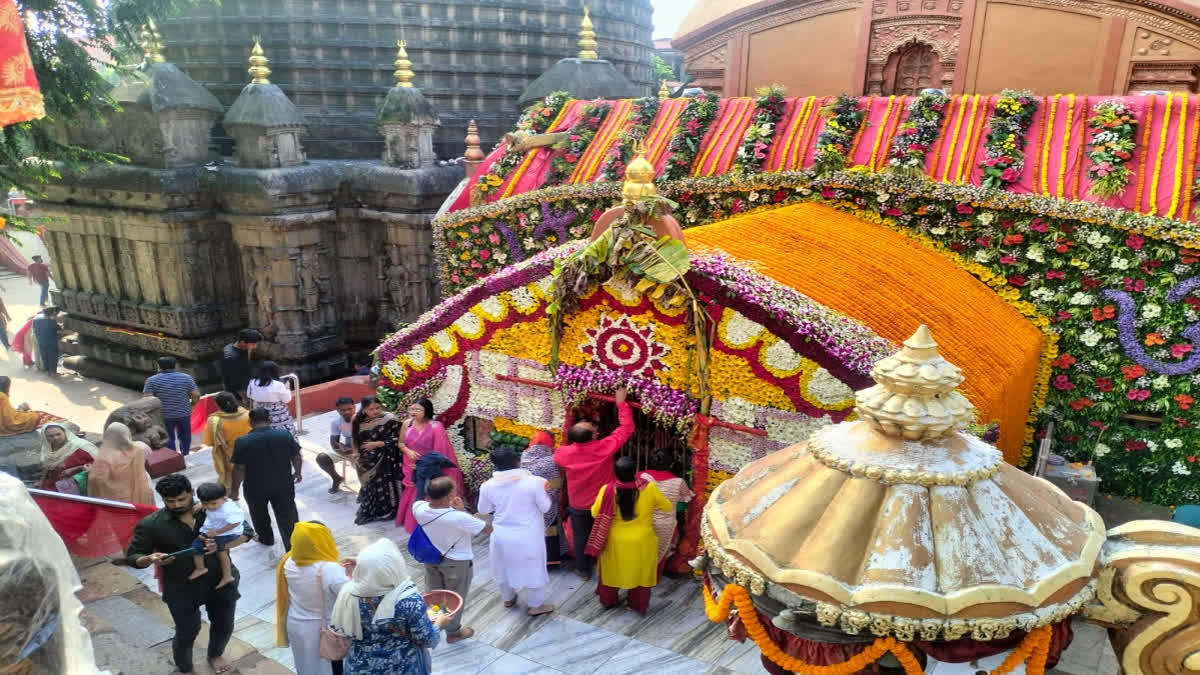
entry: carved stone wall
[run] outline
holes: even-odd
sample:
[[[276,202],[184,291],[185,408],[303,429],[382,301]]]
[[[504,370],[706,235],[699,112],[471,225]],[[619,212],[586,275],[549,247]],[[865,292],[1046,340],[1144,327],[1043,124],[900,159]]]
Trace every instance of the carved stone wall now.
[[[48,188],[40,207],[56,220],[48,227],[47,241],[59,286],[55,301],[67,311],[66,326],[78,335],[70,350],[81,357],[74,365],[87,374],[130,384],[155,371],[154,358],[174,354],[201,382],[217,382],[219,351],[244,326],[258,327],[268,337],[258,352],[309,381],[345,374],[350,352],[370,350],[399,323],[413,320],[436,299],[430,223],[437,206],[461,179],[461,166],[438,166],[406,170],[363,162],[314,162],[284,169],[192,168],[167,170],[128,166],[94,167]]]
[[[866,95],[882,95],[896,93],[892,91],[884,91],[885,71],[889,62],[907,47],[914,45],[926,45],[934,51],[940,60],[942,79],[932,85],[954,93],[954,72],[958,59],[961,17],[935,15],[881,19],[873,22],[868,55],[868,71],[865,91]],[[919,4],[902,0],[898,5],[908,8]],[[926,5],[938,8],[936,0],[925,0],[922,9]],[[951,4],[961,8],[961,2],[953,0]]]

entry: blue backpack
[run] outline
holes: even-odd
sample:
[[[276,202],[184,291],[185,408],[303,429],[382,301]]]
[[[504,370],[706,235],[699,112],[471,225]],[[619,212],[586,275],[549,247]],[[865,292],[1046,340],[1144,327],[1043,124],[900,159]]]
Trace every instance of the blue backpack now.
[[[440,564],[443,560],[443,552],[434,545],[424,530],[422,525],[418,524],[416,528],[409,538],[407,544],[408,551],[419,563],[431,565]],[[430,524],[446,514],[442,513],[426,524]]]

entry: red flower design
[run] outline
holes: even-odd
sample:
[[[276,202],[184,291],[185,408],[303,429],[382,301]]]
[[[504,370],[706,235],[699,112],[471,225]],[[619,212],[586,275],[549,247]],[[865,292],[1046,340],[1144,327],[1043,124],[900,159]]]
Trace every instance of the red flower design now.
[[[1061,280],[1065,278],[1065,272],[1061,270],[1048,270],[1045,275],[1046,279],[1048,280],[1052,279],[1057,280]]]
[[[1145,401],[1150,395],[1150,391],[1145,389],[1133,389],[1128,391],[1126,395],[1127,399],[1131,401]]]
[[[1178,343],[1171,346],[1170,349],[1171,353],[1174,358],[1181,358],[1193,349],[1191,345],[1186,343]]]
[[[1105,392],[1111,392],[1113,389],[1113,380],[1110,378],[1097,378],[1094,382],[1095,387],[1100,391]]]
[[[1094,406],[1094,402],[1087,398],[1081,397],[1069,403],[1070,407],[1075,410],[1078,411]]]
[[[1011,234],[1004,236],[1003,241],[1004,245],[1012,245],[1019,244],[1023,243],[1024,239],[1023,235],[1019,234]]]
[[[1014,275],[1007,278],[1010,285],[1018,287],[1023,287],[1028,281],[1027,277],[1020,275]]]
[[[1135,250],[1141,250],[1145,243],[1145,239],[1140,234],[1132,233],[1126,238],[1125,244],[1129,247]]]
[[[1126,380],[1135,380],[1145,375],[1146,371],[1144,367],[1134,364],[1136,365],[1127,365],[1122,367],[1122,371]]]
[[[1181,393],[1176,395],[1174,399],[1181,410],[1188,410],[1196,400],[1190,395]]]
[[[1106,305],[1102,308],[1094,308],[1092,311],[1092,316],[1093,320],[1099,322],[1109,320],[1115,318],[1116,309],[1114,305]]]
[[[1040,233],[1044,233],[1048,231],[1049,227],[1044,220],[1039,217],[1034,219],[1031,224],[1030,227],[1032,230]]]
[[[596,359],[606,368],[624,370],[645,377],[653,377],[657,370],[662,370],[668,367],[661,359],[669,351],[669,347],[655,339],[654,325],[638,326],[628,316],[622,315],[614,319],[608,316],[601,316],[600,326],[586,329],[588,342],[580,346],[580,351]]]
[[[959,214],[966,215],[972,214],[974,211],[974,209],[970,204],[961,203],[956,205],[956,209]]]
[[[1070,353],[1064,353],[1059,355],[1056,359],[1052,361],[1050,365],[1059,369],[1066,369],[1075,364],[1077,361]]]
[[[1070,380],[1067,375],[1057,375],[1053,381],[1053,386],[1057,389],[1064,391],[1074,390],[1075,386]]]
[[[1148,446],[1145,441],[1137,440],[1128,440],[1124,445],[1127,452],[1140,451],[1146,450]]]

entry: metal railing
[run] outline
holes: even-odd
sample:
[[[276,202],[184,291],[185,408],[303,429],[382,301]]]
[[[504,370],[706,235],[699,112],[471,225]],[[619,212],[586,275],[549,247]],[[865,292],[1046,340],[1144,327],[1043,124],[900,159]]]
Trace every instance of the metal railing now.
[[[293,401],[295,401],[296,412],[295,419],[297,436],[305,433],[303,426],[303,418],[301,388],[300,381],[297,374],[293,373],[288,374],[284,375],[280,378],[283,382],[291,381],[295,383],[292,388],[293,394]]]

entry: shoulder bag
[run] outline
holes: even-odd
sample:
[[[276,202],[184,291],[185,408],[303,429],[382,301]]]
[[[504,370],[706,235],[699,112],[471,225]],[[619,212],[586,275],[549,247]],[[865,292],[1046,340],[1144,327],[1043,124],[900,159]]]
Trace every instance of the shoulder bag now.
[[[422,525],[419,523],[408,539],[407,546],[409,552],[419,563],[430,565],[437,565],[443,562],[444,554],[429,538]],[[451,511],[446,511],[425,524],[431,524]],[[451,546],[452,548],[462,541],[462,537]]]
[[[325,591],[322,572],[318,567],[318,582],[321,605],[321,617],[322,623],[319,636],[319,653],[321,658],[332,662],[341,660],[345,658],[351,645],[351,638],[329,624],[325,609]]]

